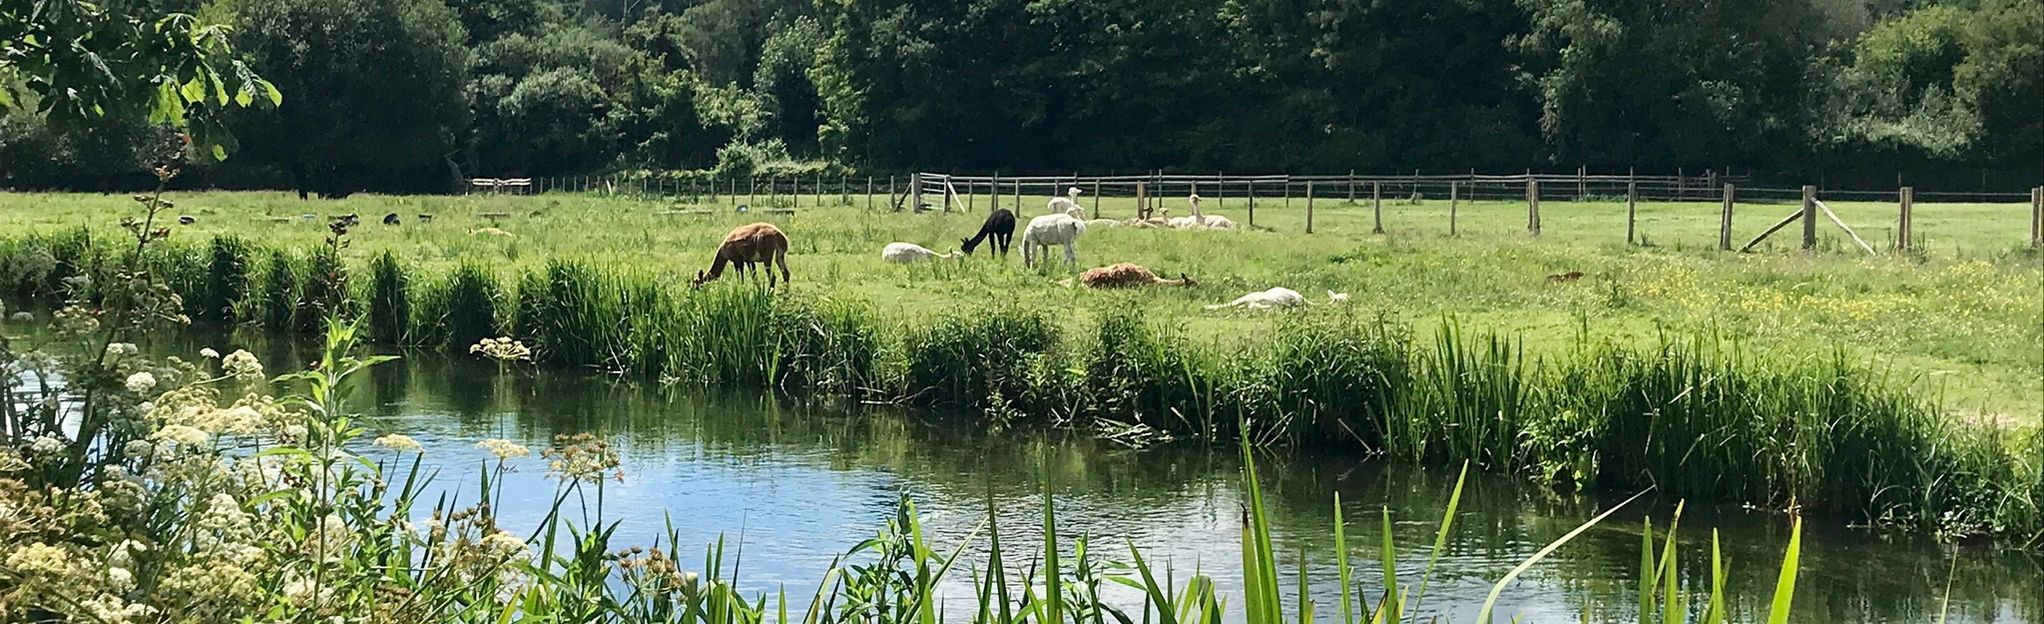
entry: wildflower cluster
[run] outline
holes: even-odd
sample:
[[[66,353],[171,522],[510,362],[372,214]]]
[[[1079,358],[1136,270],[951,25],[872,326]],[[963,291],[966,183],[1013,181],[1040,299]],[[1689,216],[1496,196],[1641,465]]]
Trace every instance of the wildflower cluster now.
[[[470,347],[470,353],[479,355],[502,362],[523,361],[532,359],[532,350],[521,342],[506,337],[485,338]]]
[[[554,446],[543,452],[542,456],[549,460],[548,476],[552,478],[583,483],[596,483],[610,477],[622,482],[621,461],[617,452],[611,449],[608,442],[587,433],[556,436]]]

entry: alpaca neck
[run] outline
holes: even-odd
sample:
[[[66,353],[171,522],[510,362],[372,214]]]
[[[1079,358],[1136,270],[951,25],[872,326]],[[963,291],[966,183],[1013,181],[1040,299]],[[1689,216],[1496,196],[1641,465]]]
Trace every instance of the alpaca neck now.
[[[705,276],[705,281],[714,280],[720,277],[729,260],[726,254],[719,253]]]

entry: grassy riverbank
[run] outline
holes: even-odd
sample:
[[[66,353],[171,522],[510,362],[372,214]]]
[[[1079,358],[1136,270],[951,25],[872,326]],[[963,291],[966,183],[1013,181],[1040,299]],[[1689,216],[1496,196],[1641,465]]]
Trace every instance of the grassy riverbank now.
[[[907,268],[882,266],[850,241],[876,220],[797,229],[797,288],[771,294],[737,283],[690,291],[676,275],[622,259],[643,251],[582,248],[547,260],[522,250],[527,238],[496,241],[501,256],[440,264],[393,248],[396,240],[467,241],[448,217],[428,227],[364,225],[339,253],[284,236],[183,241],[153,249],[148,266],[180,293],[192,317],[304,331],[334,309],[364,317],[377,340],[462,351],[482,337],[510,334],[532,342],[548,363],[618,370],[644,379],[825,393],[971,410],[990,426],[1068,422],[1135,445],[1177,438],[1323,446],[1436,465],[1471,460],[1486,469],[1539,474],[1553,481],[1619,492],[1654,485],[1669,495],[1801,507],[1854,521],[1950,535],[1998,534],[2028,541],[2044,529],[2043,435],[2017,421],[1977,424],[1920,397],[1893,365],[1867,365],[1859,346],[1771,341],[1700,318],[1678,318],[1640,336],[1599,328],[1635,321],[1699,291],[1658,279],[1638,296],[1619,274],[1583,288],[1547,286],[1541,268],[1495,261],[1483,269],[1434,259],[1421,261],[1469,286],[1366,281],[1419,254],[1389,254],[1368,241],[1339,243],[1373,259],[1348,269],[1304,269],[1291,281],[1348,290],[1418,288],[1441,306],[1489,296],[1536,299],[1575,313],[1546,329],[1490,322],[1502,311],[1445,323],[1374,293],[1368,299],[1385,303],[1262,315],[1207,315],[1195,307],[1239,287],[1106,294],[1076,292],[1051,284],[1052,278],[987,261]],[[1973,302],[1986,326],[2014,325],[2025,303],[2008,283],[2036,274],[2028,258],[1922,266],[1902,260],[1864,262],[1785,256],[1728,258],[1676,252],[1624,252],[1517,242],[1510,252],[1636,262],[1641,270],[1683,262],[1842,273],[1861,288],[1877,289],[1868,272],[1940,271],[1917,285]],[[9,290],[23,296],[54,295],[81,271],[106,284],[105,259],[118,253],[90,234],[70,230],[0,242]],[[1086,254],[1201,253],[1219,281],[1232,281],[1212,255],[1276,254],[1241,264],[1245,271],[1268,271],[1297,249],[1246,245],[1279,242],[1272,233],[1110,231]],[[882,281],[933,293],[933,302],[879,301]],[[1415,247],[1450,256],[1478,251],[1464,241],[1423,241]],[[1582,306],[1613,295],[1656,301],[1615,306],[1593,315]],[[1536,287],[1477,277],[1478,272],[1518,275]],[[1994,338],[1958,332],[1949,338],[1985,348]],[[1969,270],[1976,288],[1961,296],[1951,282]],[[883,216],[911,223],[944,217]],[[1928,303],[1887,293],[1907,306]]]
[[[327,232],[322,221],[293,220],[302,213],[364,215],[340,259],[360,274],[374,256],[390,250],[422,288],[468,268],[471,277],[492,276],[508,294],[524,274],[556,260],[571,260],[663,288],[674,288],[707,264],[715,244],[729,228],[761,217],[789,231],[797,294],[868,308],[890,323],[926,327],[941,317],[1017,305],[1052,310],[1087,327],[1109,309],[1137,309],[1151,320],[1176,326],[1188,341],[1228,347],[1261,342],[1282,315],[1206,312],[1199,307],[1279,284],[1322,298],[1327,289],[1353,294],[1352,313],[1432,329],[1447,315],[1473,330],[1509,334],[1536,357],[1569,351],[1582,339],[1652,347],[1664,335],[1710,335],[1773,353],[1830,356],[1834,351],[1925,397],[1938,397],[1949,413],[2034,424],[2044,412],[2044,296],[2044,264],[2021,248],[2022,206],[1925,204],[1917,208],[1921,254],[1866,258],[1826,224],[1823,253],[1811,256],[1772,247],[1764,254],[1715,252],[1716,204],[1642,204],[1639,232],[1652,246],[1624,246],[1623,203],[1547,202],[1541,238],[1526,237],[1523,205],[1507,202],[1462,202],[1455,237],[1447,236],[1447,201],[1385,202],[1386,236],[1371,235],[1370,207],[1323,200],[1316,207],[1315,234],[1305,236],[1303,200],[1259,199],[1257,223],[1277,230],[1224,233],[1095,228],[1079,245],[1083,267],[1128,261],[1200,280],[1198,288],[1110,294],[1074,291],[1020,267],[1019,259],[972,258],[963,264],[905,268],[879,262],[878,249],[889,241],[910,241],[944,252],[978,228],[981,215],[866,213],[862,197],[802,198],[794,215],[661,215],[657,211],[694,207],[623,198],[559,195],[535,197],[363,197],[307,204],[276,193],[202,193],[174,197],[197,224],[173,227],[172,240],[194,255],[215,235],[236,236],[260,248],[247,270],[262,279],[273,246],[300,264]],[[64,235],[81,226],[110,234],[127,197],[77,194],[0,194],[0,230],[8,238]],[[1891,206],[1840,202],[1833,207],[1877,244]],[[1734,239],[1749,238],[1788,206],[1742,204]],[[1133,200],[1109,197],[1100,208],[1106,217],[1132,215]],[[20,284],[38,267],[0,267],[0,278]],[[1240,197],[1208,209],[1246,221]],[[1550,285],[1547,274],[1583,271],[1575,284]],[[406,224],[389,228],[374,222],[390,211],[402,214]],[[1040,212],[1042,198],[1024,197],[1024,214]],[[470,234],[493,225],[512,237]],[[415,222],[419,212],[437,215],[430,223]]]

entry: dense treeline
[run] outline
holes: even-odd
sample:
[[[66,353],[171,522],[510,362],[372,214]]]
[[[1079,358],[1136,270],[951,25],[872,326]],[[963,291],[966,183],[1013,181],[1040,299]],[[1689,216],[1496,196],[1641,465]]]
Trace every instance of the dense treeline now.
[[[443,191],[461,176],[546,176],[614,169],[710,169],[726,175],[802,167],[1040,171],[1171,168],[1207,171],[1506,171],[1526,168],[1665,171],[1730,167],[1770,177],[1874,185],[1905,177],[1922,187],[2027,189],[2044,166],[2044,0],[1450,0],[1442,2],[1366,3],[1304,0],[214,0],[160,3],[235,26],[235,45],[286,95],[282,106],[232,115],[241,155],[194,177],[214,185],[286,185],[331,197],[359,190]],[[115,187],[176,138],[138,123],[60,134],[29,112],[0,119],[0,172],[16,187]]]

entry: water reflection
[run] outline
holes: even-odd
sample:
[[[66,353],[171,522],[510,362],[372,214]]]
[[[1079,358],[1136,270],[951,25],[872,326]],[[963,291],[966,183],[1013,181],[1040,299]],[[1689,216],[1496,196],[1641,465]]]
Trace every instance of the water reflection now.
[[[761,592],[788,586],[791,601],[804,600],[834,556],[879,529],[905,491],[927,517],[926,534],[945,551],[980,527],[992,504],[1016,574],[1039,543],[1042,481],[1055,482],[1061,533],[1092,538],[1094,552],[1122,561],[1131,542],[1156,565],[1209,573],[1230,596],[1239,588],[1239,458],[1233,449],[1189,445],[1133,452],[1065,432],[988,434],[970,420],[875,408],[854,413],[748,395],[648,388],[591,375],[500,368],[485,362],[412,354],[363,376],[351,396],[380,429],[410,433],[425,446],[440,488],[472,492],[486,455],[472,445],[484,437],[507,437],[541,449],[557,434],[591,431],[615,441],[625,456],[625,479],[605,486],[604,505],[626,543],[650,544],[670,521],[684,538],[683,553],[725,535],[743,547],[742,585]],[[1798,622],[1922,622],[1936,619],[1952,556],[1960,559],[1951,583],[1953,622],[2044,622],[2044,566],[2033,556],[1887,537],[1813,522],[1806,528],[1803,576],[1794,610]],[[1272,454],[1259,457],[1286,579],[1304,557],[1320,614],[1329,618],[1337,601],[1331,527],[1333,493],[1341,494],[1357,577],[1371,594],[1381,585],[1377,550],[1388,511],[1402,583],[1423,571],[1455,475],[1332,457]],[[1613,501],[1559,494],[1493,476],[1471,475],[1449,542],[1421,608],[1454,621],[1472,618],[1495,578]],[[1641,519],[1650,513],[1664,527],[1674,501],[1646,500],[1561,550],[1507,591],[1500,612],[1535,621],[1577,621],[1585,611],[1602,621],[1635,621]],[[1679,570],[1690,587],[1708,587],[1711,528],[1721,532],[1736,620],[1762,620],[1788,530],[1780,518],[1748,511],[1691,507],[1682,522]],[[515,526],[535,525],[555,490],[535,458],[508,479],[501,513]],[[275,371],[313,357],[300,346],[261,342],[259,351]],[[192,352],[213,339],[177,338],[159,348]],[[983,539],[968,547],[967,561],[983,562]],[[965,596],[962,571],[951,595]]]

